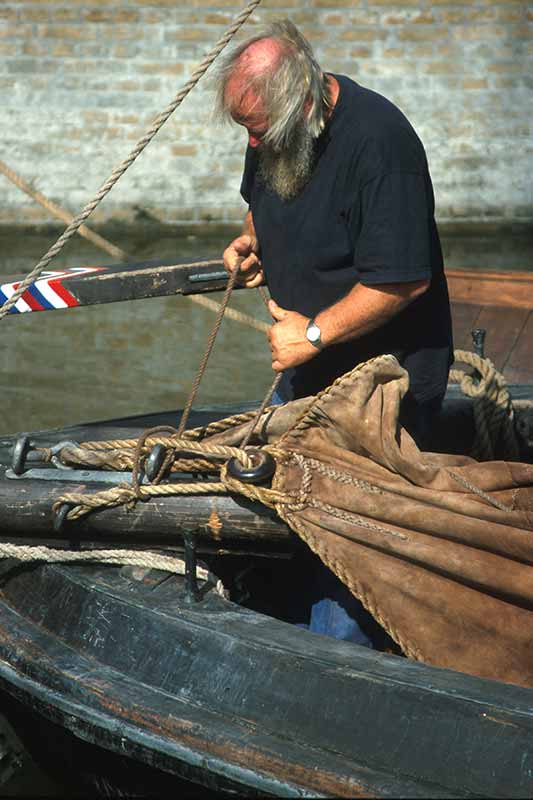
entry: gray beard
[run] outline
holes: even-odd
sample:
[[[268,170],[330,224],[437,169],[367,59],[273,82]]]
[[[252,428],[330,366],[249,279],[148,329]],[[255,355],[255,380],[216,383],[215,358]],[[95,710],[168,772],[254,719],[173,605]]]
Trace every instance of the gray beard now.
[[[286,201],[291,200],[297,196],[310,179],[315,165],[314,148],[314,139],[303,125],[297,128],[288,145],[281,151],[276,151],[267,145],[260,145],[258,149],[259,161],[259,172],[268,187]]]

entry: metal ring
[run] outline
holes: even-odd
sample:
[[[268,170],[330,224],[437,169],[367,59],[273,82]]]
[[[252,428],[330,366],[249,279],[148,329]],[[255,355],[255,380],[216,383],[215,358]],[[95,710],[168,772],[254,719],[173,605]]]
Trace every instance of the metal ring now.
[[[149,456],[146,459],[144,465],[144,472],[151,484],[156,479],[165,461],[167,452],[166,448],[160,444],[156,444],[152,449]]]
[[[250,454],[255,463],[251,468],[244,467],[236,457],[232,457],[228,462],[227,467],[228,474],[232,477],[245,483],[256,484],[264,483],[274,474],[276,467],[276,463],[273,457],[268,453],[264,451],[256,451]]]
[[[26,457],[30,449],[30,437],[22,433],[13,446],[12,467],[13,472],[17,475],[22,475],[25,470]]]
[[[61,460],[61,453],[63,449],[68,447],[75,448],[79,448],[80,446],[79,442],[68,440],[63,440],[54,445],[50,450],[51,456],[50,461],[56,469],[67,470],[71,470],[74,468],[66,464]]]

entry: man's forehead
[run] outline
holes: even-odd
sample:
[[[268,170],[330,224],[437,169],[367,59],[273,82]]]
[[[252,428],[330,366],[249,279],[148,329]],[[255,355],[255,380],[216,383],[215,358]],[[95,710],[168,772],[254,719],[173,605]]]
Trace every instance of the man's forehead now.
[[[226,90],[232,116],[237,122],[245,122],[249,123],[262,122],[266,117],[262,100],[254,90],[243,85],[236,84],[232,87],[230,81]]]

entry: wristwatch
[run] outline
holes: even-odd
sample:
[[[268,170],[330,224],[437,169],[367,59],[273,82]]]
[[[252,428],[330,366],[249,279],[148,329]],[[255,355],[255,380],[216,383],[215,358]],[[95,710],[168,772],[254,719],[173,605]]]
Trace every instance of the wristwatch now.
[[[306,337],[309,342],[315,347],[320,350],[324,347],[321,340],[321,331],[315,320],[313,318],[309,320],[306,330]]]

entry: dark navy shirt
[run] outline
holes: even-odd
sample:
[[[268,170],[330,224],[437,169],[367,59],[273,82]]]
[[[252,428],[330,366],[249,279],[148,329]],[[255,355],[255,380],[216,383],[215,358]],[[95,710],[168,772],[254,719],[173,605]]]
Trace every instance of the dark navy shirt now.
[[[314,394],[360,362],[381,353],[393,353],[409,372],[412,395],[421,403],[444,392],[453,352],[449,303],[438,234],[434,218],[434,195],[423,145],[405,116],[390,101],[343,76],[336,75],[340,90],[336,106],[316,144],[316,163],[310,180],[295,198],[286,202],[264,184],[257,170],[257,150],[248,147],[241,193],[250,206],[261,250],[262,262],[271,295],[280,306],[312,317],[348,294],[358,281],[365,286],[431,280],[430,288],[381,328],[352,341],[327,347],[308,363],[285,371],[279,392],[285,400]]]

